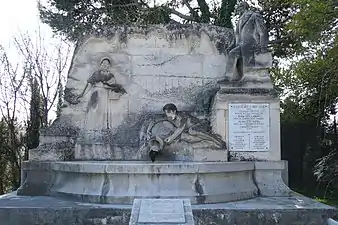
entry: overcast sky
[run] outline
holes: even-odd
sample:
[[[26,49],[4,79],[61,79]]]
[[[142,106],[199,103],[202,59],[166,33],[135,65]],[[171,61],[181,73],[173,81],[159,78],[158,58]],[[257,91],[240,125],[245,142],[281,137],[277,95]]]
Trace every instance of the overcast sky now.
[[[33,32],[37,27],[39,23],[39,18],[37,6],[37,0],[1,0],[0,15],[0,33],[1,31],[0,40],[0,45],[8,46],[12,37],[20,30],[24,32],[28,31]],[[51,36],[52,34],[51,29],[46,25],[40,23],[41,28],[46,36]]]
[[[18,57],[17,50],[12,40],[14,36],[18,37],[19,33],[28,33],[30,37],[34,40],[37,31],[40,30],[42,38],[48,42],[53,42],[52,36],[53,34],[49,26],[40,22],[37,4],[36,0],[0,0],[1,4],[0,11],[0,44],[4,47],[12,65],[15,65],[21,61]],[[24,116],[24,108],[16,109],[21,112],[22,109],[22,114],[18,113]],[[53,118],[55,113],[50,116]]]
[[[10,44],[11,38],[17,34],[20,29],[23,32],[30,31],[28,32],[34,33],[34,30],[37,30],[38,25],[40,24],[42,33],[43,31],[43,36],[47,38],[52,36],[52,32],[50,28],[46,25],[39,22],[39,16],[37,6],[37,0],[1,0],[0,15],[0,33],[1,31],[0,40],[0,45],[6,47]]]
[[[0,29],[1,33],[0,38],[0,44],[6,47],[9,45],[11,39],[20,29],[25,32],[29,30],[30,31],[36,29],[39,20],[38,15],[38,10],[36,4],[36,0],[1,0],[0,15]]]

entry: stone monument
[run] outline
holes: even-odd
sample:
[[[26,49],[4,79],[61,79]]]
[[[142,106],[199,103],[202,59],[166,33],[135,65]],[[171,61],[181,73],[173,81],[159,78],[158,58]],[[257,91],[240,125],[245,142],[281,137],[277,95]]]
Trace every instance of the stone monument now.
[[[0,218],[6,217],[8,205],[13,208],[30,208],[24,213],[16,213],[12,224],[35,224],[39,221],[44,224],[54,224],[59,221],[76,224],[128,224],[132,204],[147,199],[177,199],[182,209],[182,199],[191,202],[195,224],[326,224],[326,219],[335,213],[335,209],[294,193],[285,185],[287,165],[281,158],[280,141],[280,117],[279,98],[273,87],[268,71],[271,64],[271,54],[267,50],[267,33],[261,16],[249,10],[246,3],[238,5],[241,16],[234,32],[230,29],[204,24],[184,25],[171,24],[165,25],[110,27],[80,40],[75,50],[65,90],[65,100],[60,117],[48,128],[41,132],[39,146],[29,151],[29,160],[22,163],[22,183],[16,194],[0,199],[0,205],[6,204],[5,210],[0,207]],[[299,217],[299,208],[305,209],[303,217]],[[177,215],[182,219],[185,215],[181,210]],[[39,216],[28,216],[32,213]]]
[[[229,51],[226,66],[226,80],[244,82],[250,81],[256,83],[253,87],[258,87],[257,83],[264,83],[266,88],[273,88],[268,71],[272,64],[272,58],[271,53],[268,52],[268,34],[262,15],[256,12],[249,10],[249,5],[245,2],[240,2],[236,9],[239,16],[235,31],[235,46]]]
[[[230,158],[240,160],[267,161],[276,161],[281,160],[280,139],[280,101],[277,93],[274,89],[268,71],[272,64],[272,58],[271,53],[267,51],[268,41],[268,34],[262,16],[258,13],[250,11],[247,2],[241,2],[236,9],[240,16],[236,28],[235,36],[236,42],[235,46],[229,52],[226,65],[226,78],[219,82],[220,89],[215,96],[212,109],[213,117],[213,127],[228,143]]]

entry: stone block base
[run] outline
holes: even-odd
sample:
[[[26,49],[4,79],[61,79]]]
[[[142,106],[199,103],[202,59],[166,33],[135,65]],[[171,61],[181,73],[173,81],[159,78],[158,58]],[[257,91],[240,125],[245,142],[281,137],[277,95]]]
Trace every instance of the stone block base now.
[[[229,203],[200,205],[192,205],[192,209],[194,220],[196,225],[208,225],[212,224],[223,225],[234,225],[234,224],[247,225],[327,225],[328,219],[338,216],[337,209],[318,202],[300,195],[295,195],[291,197],[265,197],[248,200]],[[17,196],[15,192],[11,194],[0,196],[0,217],[1,225],[34,225],[38,224],[51,225],[62,225],[66,224],[79,225],[128,225],[131,215],[132,205],[96,204],[83,203],[67,201],[51,197],[39,197]]]
[[[229,161],[277,161],[281,159],[280,140],[280,100],[275,90],[271,88],[243,86],[235,86],[235,84],[224,84],[217,93],[214,98],[212,108],[211,125],[214,132],[219,134],[226,143],[229,149]],[[256,147],[252,147],[254,142],[249,139],[254,140],[254,136],[259,137],[263,140]],[[248,121],[255,122],[250,127]],[[254,114],[256,119],[251,118]],[[236,114],[241,116],[236,118]]]
[[[23,177],[22,186],[17,190],[18,195],[31,196],[43,196],[66,197],[70,200],[105,204],[131,204],[135,198],[189,198],[192,204],[205,204],[222,203],[250,199],[258,196],[269,197],[288,197],[292,192],[284,182],[282,173],[285,168],[285,161],[278,161],[256,162],[252,161],[244,162],[173,162],[167,161],[153,163],[144,161],[82,161],[60,162],[47,162],[27,161],[22,164]]]
[[[254,175],[255,162],[156,162],[154,163],[142,161],[83,161],[61,162],[39,162],[27,161],[22,164],[23,176],[25,177],[21,186],[18,190],[18,195],[33,196],[45,196],[66,197],[75,201],[81,201],[95,203],[118,204],[131,204],[135,198],[186,198],[190,199],[192,204],[198,204],[215,203],[242,200],[252,198],[257,196],[258,190],[253,179]],[[278,187],[269,184],[270,188],[278,191]],[[261,184],[265,184],[265,179]]]

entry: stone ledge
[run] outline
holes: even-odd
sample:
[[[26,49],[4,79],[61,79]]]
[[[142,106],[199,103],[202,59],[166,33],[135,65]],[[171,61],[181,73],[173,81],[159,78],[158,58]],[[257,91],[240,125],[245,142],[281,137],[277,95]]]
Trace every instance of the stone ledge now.
[[[81,193],[68,193],[62,192],[64,193],[58,192],[60,193],[53,193],[49,196],[72,201],[77,201],[89,203],[116,204],[126,204],[126,202],[131,203],[137,198],[150,199],[155,198],[159,198],[159,195],[139,196],[108,196],[94,195],[92,194],[88,195]],[[251,199],[257,197],[257,190],[251,187],[241,190],[241,192],[235,191],[225,193],[217,195],[201,196],[194,197],[181,195],[176,195],[174,194],[162,197],[160,198],[174,199],[179,198],[183,198],[190,199],[193,204],[198,204],[212,202],[218,202],[221,200],[225,201],[231,199],[233,201],[247,199]],[[237,195],[237,199],[235,200],[234,199]]]
[[[295,195],[291,197],[281,197],[259,198],[243,201],[220,204],[196,205],[192,205],[194,219],[196,224],[201,225],[207,225],[211,224],[224,225],[242,224],[251,225],[288,225],[292,224],[303,225],[327,225],[328,218],[333,218],[338,216],[337,209],[300,195]],[[38,197],[18,196],[14,193],[0,196],[0,217],[1,225],[33,225],[37,224],[52,225],[61,225],[65,224],[82,225],[99,225],[103,224],[118,225],[128,225],[131,212],[132,205],[108,205],[81,203],[77,202],[67,201],[51,197]]]
[[[248,87],[250,88],[241,87],[229,88],[221,87],[218,93],[218,94],[223,95],[231,95],[235,94],[246,95],[258,95],[256,96],[262,95],[271,96],[276,98],[279,94],[276,90],[272,89],[260,88],[254,88]]]
[[[284,196],[284,197],[292,195],[292,191],[285,183],[283,179],[282,174],[285,169],[285,161],[266,161],[264,162],[255,162],[255,170],[254,175],[255,179],[255,183],[258,187],[260,196],[270,197],[279,196]]]
[[[285,161],[277,161],[257,162],[253,161],[219,162],[168,162],[126,161],[85,161],[51,162],[28,161],[22,164],[23,174],[23,181],[21,186],[18,190],[18,194],[23,195],[67,197],[79,201],[110,204],[130,204],[134,198],[172,198],[179,197],[190,198],[192,204],[221,203],[248,199],[260,196],[270,197],[277,196],[290,196],[292,192],[283,180],[282,175],[285,165]]]
[[[158,173],[181,173],[187,174],[190,173],[204,173],[231,172],[250,171],[254,170],[254,162],[204,162],[181,162],[177,161],[167,162],[157,162],[151,163],[147,161],[73,161],[61,162],[55,161],[51,162],[35,161],[24,161],[21,167],[25,170],[32,170],[41,169],[67,172],[86,173],[106,173],[123,174],[127,173],[136,174],[153,174],[155,170]]]
[[[286,165],[284,160],[280,160],[282,161],[255,161],[255,169],[258,170],[284,170]]]
[[[171,198],[180,197],[189,198],[192,204],[211,203],[227,202],[253,198],[257,196],[258,191],[253,179],[254,167],[254,162],[181,162],[177,161],[173,162],[159,162],[153,163],[145,161],[81,161],[59,162],[33,162],[29,161],[23,163],[22,168],[25,179],[18,190],[18,194],[29,196],[59,196],[71,198],[74,200],[94,203],[117,204],[131,204],[134,198],[140,198],[144,197],[153,198]]]

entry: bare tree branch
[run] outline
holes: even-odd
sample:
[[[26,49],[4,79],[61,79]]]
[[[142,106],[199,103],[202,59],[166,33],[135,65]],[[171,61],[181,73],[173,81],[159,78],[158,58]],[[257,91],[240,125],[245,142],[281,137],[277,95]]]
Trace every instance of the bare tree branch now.
[[[195,13],[194,9],[191,7],[189,2],[187,1],[189,0],[183,0],[184,5],[188,8],[190,13],[192,14],[190,15],[194,15]]]
[[[196,20],[197,19],[192,16],[189,16],[179,12],[176,10],[172,8],[167,7],[167,9],[169,9],[172,14],[176,15],[185,20],[194,21],[194,22],[198,22],[198,19]]]
[[[58,45],[52,47],[54,51],[47,50],[46,45],[40,35],[38,31],[37,40],[35,40],[36,46],[32,45],[33,42],[29,36],[21,33],[20,38],[15,38],[14,40],[17,47],[20,53],[24,58],[31,68],[33,72],[31,75],[31,79],[36,78],[39,83],[43,104],[42,103],[43,113],[43,126],[48,126],[48,115],[52,108],[55,107],[55,103],[58,95],[57,88],[61,82],[68,64],[68,61],[70,53],[70,46],[65,47],[61,41]]]

